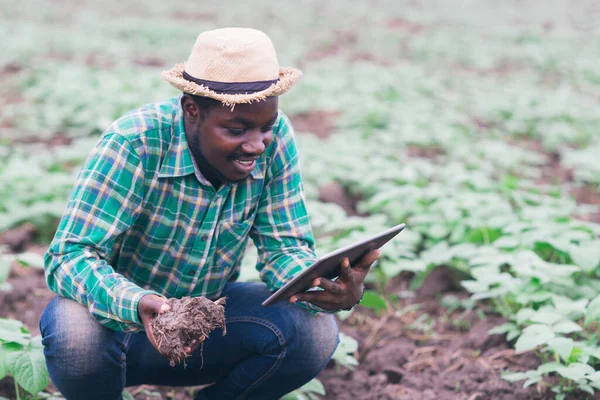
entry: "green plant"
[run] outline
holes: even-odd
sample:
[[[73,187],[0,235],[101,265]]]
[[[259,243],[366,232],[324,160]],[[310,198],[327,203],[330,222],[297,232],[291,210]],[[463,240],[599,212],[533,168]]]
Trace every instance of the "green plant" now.
[[[0,380],[10,375],[14,380],[17,399],[36,398],[58,398],[45,393],[39,394],[49,383],[49,377],[46,365],[40,335],[32,338],[29,332],[19,320],[0,318]],[[39,257],[34,254],[26,253],[15,256],[5,254],[0,251],[0,287],[4,290],[10,290],[10,286],[6,282],[12,261],[16,260],[25,265],[39,267]]]
[[[326,394],[325,389],[322,383],[318,379],[314,379],[309,382],[303,386],[296,390],[284,396],[281,400],[318,400],[320,396],[325,396]]]
[[[20,321],[2,318],[0,322],[0,380],[9,375],[15,380],[15,391],[17,395],[17,399],[28,398],[23,394],[23,390],[33,397],[36,397],[49,383],[49,378],[43,353],[43,347],[41,343],[41,337],[37,336],[32,338],[29,332]]]

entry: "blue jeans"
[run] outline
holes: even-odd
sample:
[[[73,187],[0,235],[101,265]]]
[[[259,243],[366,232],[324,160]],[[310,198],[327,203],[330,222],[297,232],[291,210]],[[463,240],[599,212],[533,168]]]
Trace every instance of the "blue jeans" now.
[[[126,333],[109,330],[91,317],[87,308],[74,301],[61,297],[54,298],[46,308],[41,318],[40,323],[46,361],[52,381],[67,400],[84,399],[89,400],[100,399],[105,400],[120,399],[124,387],[143,384],[177,386],[190,386],[215,383],[200,392],[198,396],[203,399],[276,399],[301,386],[319,374],[329,361],[338,343],[338,328],[332,315],[314,315],[296,305],[285,302],[262,308],[261,302],[271,294],[265,284],[259,283],[233,283],[227,284],[223,293],[228,298],[225,309],[227,334],[223,337],[220,329],[215,330],[202,346],[186,359],[187,369],[182,364],[171,368],[168,361],[159,354],[147,339],[145,332]]]

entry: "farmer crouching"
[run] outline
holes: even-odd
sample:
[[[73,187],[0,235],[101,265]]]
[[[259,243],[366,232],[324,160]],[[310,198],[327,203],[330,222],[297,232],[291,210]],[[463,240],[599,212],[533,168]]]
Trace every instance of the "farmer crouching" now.
[[[288,119],[278,108],[278,98],[295,84],[302,74],[295,68],[280,68],[271,40],[263,33],[252,29],[229,28],[200,33],[187,62],[163,73],[161,77],[184,93],[174,98],[141,107],[122,116],[107,129],[83,165],[54,238],[44,258],[48,286],[59,295],[46,308],[40,322],[46,360],[52,381],[67,399],[119,399],[125,386],[144,384],[178,386],[212,384],[197,394],[199,399],[276,399],[310,381],[327,365],[338,343],[338,331],[332,312],[354,306],[362,295],[364,276],[380,253],[372,252],[353,268],[343,265],[341,278],[334,282],[320,277],[316,283],[323,291],[304,292],[267,308],[260,305],[269,295],[315,261],[314,242],[306,209],[293,131]],[[216,329],[200,347],[188,349],[187,368],[180,364],[173,367],[159,352],[149,324],[153,316],[170,310],[165,299],[185,296],[227,297],[225,311],[227,335]],[[263,283],[236,282],[249,237],[258,249],[257,269]]]

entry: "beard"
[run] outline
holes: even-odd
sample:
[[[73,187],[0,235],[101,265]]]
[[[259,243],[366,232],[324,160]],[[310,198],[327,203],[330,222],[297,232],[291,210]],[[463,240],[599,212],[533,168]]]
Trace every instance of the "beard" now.
[[[238,183],[245,179],[235,180],[228,179],[219,169],[212,165],[208,159],[206,158],[201,149],[200,138],[200,134],[188,136],[188,142],[192,157],[193,157],[202,175],[215,187],[220,186],[216,183]],[[233,156],[230,160],[234,160]]]

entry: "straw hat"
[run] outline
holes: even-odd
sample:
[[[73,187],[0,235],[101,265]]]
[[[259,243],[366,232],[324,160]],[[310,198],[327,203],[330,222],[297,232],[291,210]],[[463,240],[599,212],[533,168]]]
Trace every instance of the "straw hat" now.
[[[201,33],[197,39],[187,62],[175,65],[172,69],[162,72],[161,77],[176,88],[186,93],[213,98],[231,106],[241,103],[248,103],[283,94],[293,86],[302,75],[300,70],[293,68],[280,68],[274,47],[269,37],[264,33],[255,29],[237,28],[224,28]]]

